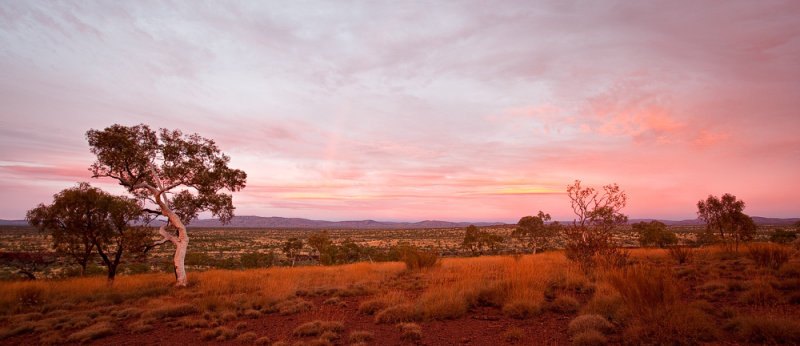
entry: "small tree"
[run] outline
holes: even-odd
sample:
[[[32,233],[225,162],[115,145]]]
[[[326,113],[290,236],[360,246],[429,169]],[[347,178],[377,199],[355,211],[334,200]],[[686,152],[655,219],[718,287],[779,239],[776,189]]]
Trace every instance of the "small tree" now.
[[[706,231],[710,233],[718,233],[721,240],[735,242],[736,250],[738,251],[739,242],[751,240],[757,229],[756,225],[750,217],[743,213],[745,205],[744,201],[738,199],[732,194],[726,193],[720,199],[710,194],[706,200],[699,200],[697,204],[699,218],[706,223]]]
[[[291,263],[292,267],[294,266],[297,253],[303,248],[303,240],[293,237],[288,239],[283,245],[281,249],[288,259],[291,259]]]
[[[53,248],[58,252],[69,256],[81,266],[81,274],[84,275],[88,261],[93,257],[96,250],[107,267],[109,280],[113,280],[122,255],[127,250],[137,251],[143,248],[143,244],[149,239],[149,234],[144,228],[131,228],[130,223],[142,215],[141,208],[134,199],[111,195],[86,183],[80,183],[77,187],[66,189],[55,195],[52,205],[41,204],[27,213],[26,217],[29,223],[42,232],[47,232],[51,235]]]
[[[56,261],[56,256],[54,253],[44,252],[0,252],[0,265],[11,267],[17,270],[19,274],[23,275],[30,280],[37,280],[35,273],[55,263]]]
[[[536,254],[538,249],[548,247],[560,228],[558,221],[548,225],[546,222],[551,220],[551,216],[539,210],[538,216],[526,216],[521,218],[512,234],[512,236],[524,244],[527,248],[532,249],[533,254]]]
[[[187,281],[184,262],[189,240],[185,225],[196,218],[200,211],[209,211],[225,224],[233,217],[232,195],[220,192],[225,189],[234,192],[245,187],[246,172],[228,167],[229,157],[221,152],[213,141],[194,134],[185,136],[180,130],[170,131],[162,128],[158,134],[143,124],[128,127],[115,124],[102,130],[89,130],[86,135],[92,152],[97,158],[90,168],[94,178],[105,177],[115,179],[137,198],[152,205],[142,209],[153,215],[166,217],[169,221],[157,231],[164,238],[151,245],[155,246],[170,242],[177,246],[173,259],[177,286],[187,286]]]
[[[677,237],[674,232],[669,232],[665,224],[659,221],[655,220],[648,222],[639,222],[632,225],[633,230],[637,233],[639,237],[638,240],[641,246],[647,247],[648,246],[657,246],[663,248],[666,246],[676,244],[678,241]]]
[[[789,244],[797,239],[797,231],[788,231],[782,228],[778,228],[769,233],[769,237],[770,241],[776,243],[785,244]]]
[[[478,228],[473,225],[469,225],[465,230],[465,235],[461,244],[462,248],[469,250],[473,255],[477,254],[480,238],[480,232]]]
[[[489,249],[492,254],[497,254],[500,245],[505,241],[504,237],[498,234],[486,231],[481,231],[479,238],[479,246],[481,249],[485,247]]]
[[[327,231],[322,231],[322,232],[314,234],[308,237],[307,244],[315,251],[317,255],[321,256],[325,250],[333,244],[329,236]]]
[[[570,226],[563,228],[567,237],[566,252],[568,258],[580,262],[586,266],[591,264],[595,255],[612,256],[618,253],[618,245],[614,238],[616,228],[627,222],[627,216],[621,213],[621,209],[626,206],[627,196],[616,183],[604,186],[602,192],[590,187],[582,188],[580,180],[576,180],[574,184],[567,187],[567,193],[570,200],[572,209],[577,217]]]

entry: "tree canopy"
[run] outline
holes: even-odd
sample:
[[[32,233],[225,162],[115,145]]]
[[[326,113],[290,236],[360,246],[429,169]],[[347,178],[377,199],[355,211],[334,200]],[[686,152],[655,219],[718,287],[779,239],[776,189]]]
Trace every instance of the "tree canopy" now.
[[[26,218],[31,225],[51,236],[53,248],[59,253],[68,255],[80,266],[84,275],[87,264],[95,254],[99,255],[108,269],[108,279],[113,280],[122,255],[127,250],[142,250],[145,243],[150,241],[149,233],[131,225],[133,221],[139,219],[143,213],[138,203],[135,199],[111,195],[86,183],[81,183],[77,186],[63,190],[54,196],[53,203],[49,205],[41,204],[28,212]]]
[[[706,223],[707,232],[711,233],[716,232],[723,241],[728,240],[732,240],[736,243],[737,249],[739,241],[749,241],[755,234],[757,228],[753,220],[747,215],[743,213],[745,206],[745,202],[741,200],[737,200],[736,196],[726,192],[721,198],[711,195],[705,200],[698,201],[697,205],[699,218]]]
[[[530,247],[535,255],[538,249],[543,248],[549,245],[553,237],[555,237],[561,225],[557,222],[548,225],[546,222],[551,220],[551,216],[541,211],[535,216],[527,216],[523,217],[518,221],[517,226],[512,233],[513,237],[523,242],[529,249]]]
[[[146,125],[126,126],[116,124],[101,130],[89,130],[86,135],[92,152],[97,159],[90,168],[94,178],[107,177],[116,180],[138,199],[148,204],[142,210],[156,216],[166,216],[169,223],[158,230],[163,239],[153,245],[171,242],[177,246],[174,258],[177,285],[184,286],[188,283],[183,263],[189,240],[185,225],[197,217],[199,212],[209,211],[225,224],[233,217],[232,195],[221,191],[235,192],[245,187],[246,173],[241,170],[228,168],[230,158],[219,150],[214,141],[195,134],[185,135],[179,130],[162,129],[157,133]],[[177,234],[167,232],[168,225],[177,230]]]

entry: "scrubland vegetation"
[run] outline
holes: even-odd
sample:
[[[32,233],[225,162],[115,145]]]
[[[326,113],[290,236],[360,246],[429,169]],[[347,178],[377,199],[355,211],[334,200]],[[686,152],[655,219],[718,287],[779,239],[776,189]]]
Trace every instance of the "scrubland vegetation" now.
[[[193,273],[187,288],[173,288],[174,275],[163,273],[120,275],[111,285],[104,276],[0,283],[1,337],[4,343],[40,343],[93,342],[112,343],[123,339],[154,340],[166,333],[176,333],[192,340],[246,344],[412,344],[418,342],[434,344],[451,342],[517,344],[553,343],[592,344],[691,344],[702,343],[769,344],[800,343],[800,258],[796,247],[771,243],[750,243],[736,250],[723,245],[684,249],[688,256],[678,255],[670,249],[628,249],[625,265],[601,264],[589,270],[566,257],[564,251],[547,251],[539,254],[444,258],[422,266],[397,262],[364,262],[333,266],[276,267],[241,270],[210,270]],[[446,327],[451,324],[462,328],[456,333]]]

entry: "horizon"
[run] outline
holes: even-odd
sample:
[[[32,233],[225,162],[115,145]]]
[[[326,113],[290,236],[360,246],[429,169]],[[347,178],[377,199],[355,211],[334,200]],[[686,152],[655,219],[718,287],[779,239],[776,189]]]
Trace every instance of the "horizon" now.
[[[260,215],[317,220],[353,220],[487,222],[515,221],[542,210],[558,221],[574,218],[565,189],[576,180],[595,188],[616,182],[628,196],[628,206],[621,211],[632,219],[695,220],[698,200],[730,193],[746,203],[744,214],[772,218],[800,217],[799,195],[800,111],[800,31],[795,24],[800,2],[734,1],[721,6],[692,2],[636,3],[601,1],[588,4],[507,2],[486,7],[477,2],[388,4],[327,2],[197,5],[193,2],[82,4],[40,1],[7,1],[0,3],[0,103],[0,196],[0,219],[19,220],[39,203],[51,204],[53,194],[84,181],[117,195],[126,193],[111,179],[92,179],[87,169],[94,160],[85,137],[86,131],[116,124],[175,129],[212,139],[231,159],[230,166],[248,173],[247,187],[233,194],[237,215]]]

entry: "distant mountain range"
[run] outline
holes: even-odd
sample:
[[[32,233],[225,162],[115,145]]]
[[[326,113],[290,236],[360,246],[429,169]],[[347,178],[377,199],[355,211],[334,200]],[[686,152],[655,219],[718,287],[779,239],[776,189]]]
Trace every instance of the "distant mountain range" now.
[[[387,222],[370,220],[352,221],[334,221],[312,220],[299,218],[266,217],[254,216],[235,216],[230,223],[223,225],[216,219],[202,219],[193,221],[189,226],[195,228],[250,228],[305,229],[414,229],[437,228],[457,228],[466,227],[470,225],[483,226],[506,225],[502,222],[454,222],[430,220],[415,222]],[[800,218],[769,218],[753,216],[754,222],[759,225],[767,225],[788,226],[800,221]],[[671,220],[658,220],[668,225],[692,226],[705,225],[700,219],[675,221]],[[0,220],[0,226],[28,226],[27,222],[23,220]],[[630,219],[629,224],[643,221],[648,222],[655,219]]]

